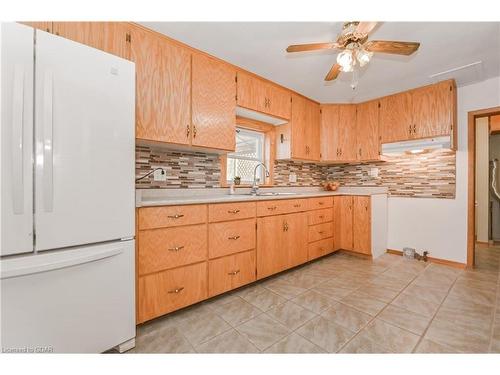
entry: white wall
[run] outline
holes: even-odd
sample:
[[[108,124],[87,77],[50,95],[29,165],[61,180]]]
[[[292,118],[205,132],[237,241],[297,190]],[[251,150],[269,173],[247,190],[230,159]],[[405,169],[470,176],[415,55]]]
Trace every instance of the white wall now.
[[[467,112],[500,105],[500,76],[468,86],[458,88],[458,148],[456,158],[456,199],[448,199],[404,198],[395,197],[389,198],[388,207],[388,248],[401,250],[405,246],[416,247],[417,251],[428,250],[433,257],[466,263],[467,253],[467,180],[468,176],[467,159]]]
[[[476,119],[476,153],[475,188],[475,195],[476,207],[475,211],[476,217],[476,228],[477,241],[484,242],[488,242],[489,236],[489,124],[488,117],[484,117]]]

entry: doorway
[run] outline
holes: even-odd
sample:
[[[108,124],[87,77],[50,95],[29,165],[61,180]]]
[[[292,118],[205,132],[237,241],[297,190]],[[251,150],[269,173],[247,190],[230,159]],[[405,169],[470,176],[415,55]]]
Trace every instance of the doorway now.
[[[475,267],[475,252],[476,246],[494,246],[497,240],[500,245],[500,107],[477,111],[469,112],[468,119],[468,204],[467,267]]]

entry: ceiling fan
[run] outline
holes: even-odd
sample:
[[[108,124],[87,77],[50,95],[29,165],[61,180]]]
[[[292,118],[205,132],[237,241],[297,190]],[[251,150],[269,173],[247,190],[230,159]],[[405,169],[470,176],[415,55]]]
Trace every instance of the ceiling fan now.
[[[369,34],[377,24],[377,22],[363,22],[353,21],[344,23],[342,31],[335,42],[291,45],[285,50],[290,53],[297,52],[334,49],[342,51],[337,56],[336,62],[325,77],[325,81],[331,81],[337,78],[340,72],[354,72],[357,62],[361,68],[369,62],[374,52],[404,55],[410,55],[416,51],[421,44],[417,42],[387,41],[379,40],[368,41]],[[353,89],[356,87],[352,84]]]

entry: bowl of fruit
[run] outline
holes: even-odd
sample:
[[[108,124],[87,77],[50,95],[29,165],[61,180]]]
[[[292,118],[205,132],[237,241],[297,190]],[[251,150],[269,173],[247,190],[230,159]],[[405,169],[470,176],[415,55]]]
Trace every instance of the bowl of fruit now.
[[[337,181],[327,181],[322,184],[324,190],[329,191],[333,191],[337,190],[340,185],[341,184]]]

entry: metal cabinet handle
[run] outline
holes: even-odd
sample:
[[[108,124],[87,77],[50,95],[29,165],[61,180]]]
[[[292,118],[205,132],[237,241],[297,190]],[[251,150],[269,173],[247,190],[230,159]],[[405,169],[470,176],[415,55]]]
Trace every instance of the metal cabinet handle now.
[[[294,204],[294,206],[292,207],[299,208],[301,207],[301,204]]]
[[[228,213],[235,214],[240,212],[240,210],[238,209],[234,209],[236,210],[228,210]]]
[[[186,137],[188,138],[190,134],[190,125],[188,125],[190,124],[186,125]]]
[[[412,126],[410,123],[409,128],[409,133],[411,136],[412,132]]]
[[[324,202],[321,201],[317,203],[320,205],[324,205]]]
[[[363,149],[359,148],[359,155],[362,156],[362,150]]]
[[[240,236],[238,235],[234,236],[232,236],[228,237],[228,240],[236,240],[240,238]]]
[[[413,127],[413,133],[416,134],[416,124],[414,124]]]
[[[176,246],[172,248],[168,248],[169,251],[173,251],[176,252],[181,250],[185,247],[183,246]]]
[[[272,206],[267,208],[269,210],[276,210],[277,208],[277,206]]]
[[[196,138],[197,132],[196,125],[193,125],[193,138]]]
[[[288,231],[289,227],[286,221],[285,223],[284,221],[283,226],[283,231]]]
[[[169,215],[168,218],[176,219],[184,217],[184,215],[182,214],[176,214],[174,215]]]
[[[181,288],[178,288],[171,290],[168,291],[169,294],[177,294],[184,290],[184,287],[179,287]]]
[[[322,219],[324,218],[324,215],[320,215],[319,218]]]
[[[229,275],[233,276],[238,274],[240,271],[239,269],[228,273],[228,275]]]

